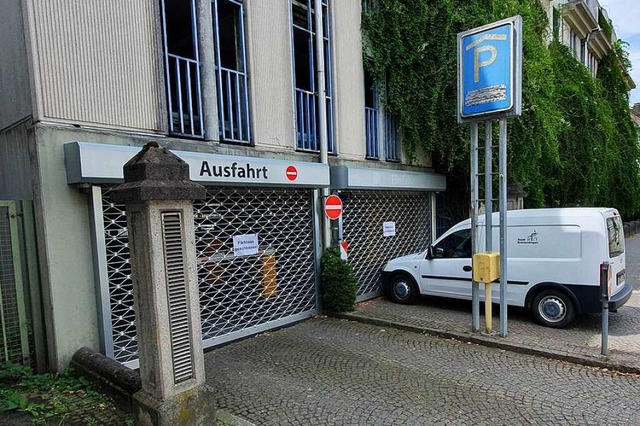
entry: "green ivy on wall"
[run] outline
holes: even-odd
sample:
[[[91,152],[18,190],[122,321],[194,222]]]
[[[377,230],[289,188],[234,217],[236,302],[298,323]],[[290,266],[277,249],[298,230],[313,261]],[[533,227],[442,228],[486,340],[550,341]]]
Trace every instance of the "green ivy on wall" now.
[[[537,0],[379,0],[376,8],[363,14],[365,65],[378,83],[386,88],[383,98],[385,108],[399,117],[405,151],[411,159],[419,149],[430,152],[436,172],[447,174],[447,204],[454,219],[468,217],[469,195],[469,127],[458,125],[456,117],[456,36],[458,32],[518,14],[523,17],[523,115],[509,122],[509,180],[522,182],[528,194],[526,207],[603,205],[617,207],[626,218],[637,216],[640,211],[640,192],[638,136],[628,111],[628,97],[625,76],[629,63],[623,44],[618,43],[613,51],[600,62],[598,78],[594,79],[586,68],[575,60],[567,48],[557,42],[549,42],[549,18]]]

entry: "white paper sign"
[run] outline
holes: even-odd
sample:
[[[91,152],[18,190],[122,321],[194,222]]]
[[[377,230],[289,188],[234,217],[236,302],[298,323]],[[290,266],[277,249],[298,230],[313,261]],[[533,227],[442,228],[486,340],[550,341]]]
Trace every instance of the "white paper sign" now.
[[[383,236],[386,237],[395,236],[396,234],[395,222],[384,222],[383,225]]]
[[[237,235],[233,237],[234,252],[234,256],[240,256],[253,255],[258,253],[258,234],[246,234],[244,235]]]

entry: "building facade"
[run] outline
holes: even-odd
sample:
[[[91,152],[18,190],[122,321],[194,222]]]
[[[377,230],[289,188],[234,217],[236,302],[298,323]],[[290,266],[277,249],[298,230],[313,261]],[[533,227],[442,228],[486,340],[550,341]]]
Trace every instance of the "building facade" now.
[[[380,294],[378,272],[387,259],[426,248],[434,235],[435,192],[445,190],[445,178],[432,172],[427,153],[410,162],[403,153],[397,120],[380,109],[363,70],[360,0],[212,0],[66,1],[2,0],[6,23],[0,30],[0,199],[33,201],[39,278],[27,283],[42,302],[30,301],[30,328],[44,327],[48,367],[62,370],[76,350],[87,345],[131,367],[138,363],[125,208],[111,201],[108,192],[122,180],[122,165],[146,143],[154,139],[189,163],[192,180],[207,186],[207,198],[194,202],[201,318],[205,348],[311,317],[319,312],[319,262],[324,244],[348,241],[348,256],[359,282],[359,300]],[[322,211],[323,198],[328,192],[340,193],[345,208],[341,221],[327,222]],[[234,237],[250,235],[258,241],[258,252],[251,255],[234,255]],[[394,235],[383,234],[384,223],[395,226]]]
[[[597,76],[598,62],[612,50],[617,37],[606,12],[600,5],[598,0],[540,0],[546,8],[550,18],[550,28],[552,37],[569,47],[572,54],[577,60],[588,68],[593,77]]]

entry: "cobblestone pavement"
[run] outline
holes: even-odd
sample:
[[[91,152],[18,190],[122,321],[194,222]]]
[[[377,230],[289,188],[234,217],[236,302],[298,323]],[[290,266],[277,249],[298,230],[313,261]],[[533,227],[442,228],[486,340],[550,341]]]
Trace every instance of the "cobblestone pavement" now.
[[[609,313],[609,336],[608,340],[609,356],[605,357],[601,355],[601,315],[584,315],[577,317],[573,325],[565,329],[552,329],[538,325],[530,312],[523,309],[509,308],[508,317],[508,336],[504,338],[471,332],[471,302],[437,298],[425,298],[415,305],[399,305],[382,298],[360,304],[354,312],[344,315],[350,319],[407,328],[417,331],[423,331],[442,336],[451,336],[463,340],[469,339],[490,345],[500,345],[507,348],[567,359],[577,362],[595,365],[602,363],[623,371],[640,372],[640,291],[636,290],[627,304],[614,313]],[[499,309],[494,305],[493,314],[494,329],[499,330]],[[484,315],[481,309],[481,327],[484,327]]]
[[[627,278],[633,285],[635,290],[640,290],[640,233],[630,238],[627,238],[625,242],[626,262]]]
[[[418,425],[422,424],[471,425],[539,425],[562,424],[598,425],[640,425],[640,376],[609,371],[396,329],[331,318],[316,318],[292,327],[228,345],[205,355],[207,381],[215,388],[218,406],[259,425]]]
[[[523,309],[510,307],[508,313],[508,334],[506,338],[487,336],[480,333],[471,333],[471,302],[432,297],[423,297],[418,304],[409,306],[395,304],[383,298],[359,304],[356,311],[344,316],[356,320],[397,326],[438,335],[451,336],[491,345],[499,345],[506,348],[556,357],[590,365],[605,365],[624,371],[640,372],[640,235],[626,239],[627,280],[636,288],[630,300],[616,312],[609,313],[609,336],[608,341],[609,355],[605,357],[601,355],[601,331],[602,319],[601,315],[584,315],[577,317],[573,325],[566,329],[553,329],[540,326],[535,322],[531,313]],[[494,304],[493,315],[494,330],[499,330],[499,307]],[[481,310],[481,327],[484,327],[484,316]]]

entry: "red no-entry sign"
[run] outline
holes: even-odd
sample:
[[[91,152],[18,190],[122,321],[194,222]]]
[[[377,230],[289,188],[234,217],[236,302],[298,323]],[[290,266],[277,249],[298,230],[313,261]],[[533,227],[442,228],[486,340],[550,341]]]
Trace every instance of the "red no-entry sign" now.
[[[297,168],[292,165],[291,165],[286,168],[286,172],[285,172],[287,179],[291,181],[295,181],[297,179],[298,173]]]
[[[342,211],[343,207],[342,200],[336,195],[331,195],[326,198],[325,204],[325,213],[328,218],[333,220],[338,219],[342,215]]]

